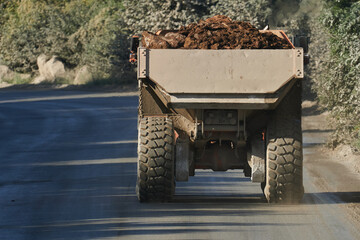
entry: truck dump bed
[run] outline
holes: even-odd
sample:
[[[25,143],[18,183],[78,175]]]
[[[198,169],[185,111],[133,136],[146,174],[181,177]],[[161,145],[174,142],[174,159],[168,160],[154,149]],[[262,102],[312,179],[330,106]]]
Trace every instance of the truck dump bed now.
[[[303,48],[283,49],[245,49],[223,50],[198,50],[176,49],[151,49],[139,48],[138,56],[139,60],[138,67],[138,78],[143,79],[147,78],[154,82],[171,104],[177,104],[181,107],[187,108],[189,104],[200,104],[205,101],[208,104],[218,104],[222,105],[227,103],[229,108],[234,107],[230,104],[250,104],[248,103],[266,104],[259,108],[267,108],[270,106],[264,106],[276,102],[280,96],[276,95],[279,90],[294,78],[303,78]]]

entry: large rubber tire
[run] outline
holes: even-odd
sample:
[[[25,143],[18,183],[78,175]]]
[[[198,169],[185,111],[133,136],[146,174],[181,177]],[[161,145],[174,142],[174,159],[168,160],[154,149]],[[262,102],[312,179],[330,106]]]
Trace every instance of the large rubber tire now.
[[[139,124],[138,151],[138,172],[137,185],[136,189],[138,198],[140,202],[157,201],[166,201],[171,199],[174,193],[175,186],[174,185],[174,134],[172,120],[165,117],[146,117],[141,119]]]
[[[298,203],[302,198],[304,193],[303,182],[303,165],[302,142],[301,117],[301,96],[302,88],[301,81],[298,81],[284,98],[274,112],[271,120],[268,125],[267,132],[266,169],[266,179],[264,191],[265,196],[269,203],[282,203],[289,204]]]

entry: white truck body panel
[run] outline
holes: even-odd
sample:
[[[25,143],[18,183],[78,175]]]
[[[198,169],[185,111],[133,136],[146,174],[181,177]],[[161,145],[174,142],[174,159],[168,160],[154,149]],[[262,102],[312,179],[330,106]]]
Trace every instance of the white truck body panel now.
[[[164,49],[151,49],[139,48],[138,79],[148,78],[154,82],[161,88],[170,95],[177,94],[263,94],[274,93],[291,80],[295,78],[303,78],[303,48],[287,49],[256,49],[210,50]]]

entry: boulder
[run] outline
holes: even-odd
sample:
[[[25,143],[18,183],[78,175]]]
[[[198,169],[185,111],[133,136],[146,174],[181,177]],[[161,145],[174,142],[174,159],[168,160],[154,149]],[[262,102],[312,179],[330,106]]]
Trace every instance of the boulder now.
[[[12,70],[10,70],[8,66],[4,65],[0,65],[0,82],[1,82],[6,79],[10,79],[14,78],[15,74]]]
[[[88,66],[83,66],[76,72],[75,81],[74,79],[74,84],[78,85],[80,84],[84,84],[89,82],[93,80],[93,77],[90,71],[89,70]]]
[[[54,56],[49,59],[45,54],[41,54],[37,59],[37,63],[39,70],[40,75],[36,79],[35,77],[34,83],[39,83],[43,81],[48,81],[53,82],[56,78],[60,77],[64,77],[66,73],[64,64],[59,60],[57,56]]]
[[[35,78],[34,79],[32,82],[34,84],[38,84],[44,81],[46,81],[45,77],[40,75],[41,76],[38,76]]]

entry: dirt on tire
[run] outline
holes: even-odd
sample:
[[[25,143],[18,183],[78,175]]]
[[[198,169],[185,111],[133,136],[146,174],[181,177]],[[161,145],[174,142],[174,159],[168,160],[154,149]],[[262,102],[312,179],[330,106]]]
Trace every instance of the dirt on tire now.
[[[291,44],[287,41],[270,32],[261,32],[249,23],[240,21],[234,21],[225,16],[218,15],[205,20],[201,20],[197,23],[193,23],[186,26],[182,26],[179,30],[159,30],[156,34],[146,31],[142,33],[142,46],[151,49],[202,49],[251,49],[290,49],[292,48]]]

